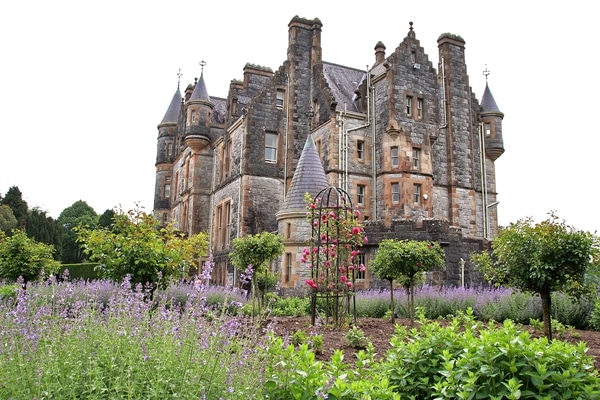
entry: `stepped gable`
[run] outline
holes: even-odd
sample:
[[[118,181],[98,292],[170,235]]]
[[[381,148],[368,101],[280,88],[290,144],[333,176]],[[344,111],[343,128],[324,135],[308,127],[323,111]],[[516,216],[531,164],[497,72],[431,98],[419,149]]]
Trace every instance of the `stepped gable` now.
[[[322,190],[329,186],[325,172],[311,134],[307,138],[299,160],[288,192],[281,211],[305,210],[307,206],[305,202],[304,197],[307,192],[314,197]]]

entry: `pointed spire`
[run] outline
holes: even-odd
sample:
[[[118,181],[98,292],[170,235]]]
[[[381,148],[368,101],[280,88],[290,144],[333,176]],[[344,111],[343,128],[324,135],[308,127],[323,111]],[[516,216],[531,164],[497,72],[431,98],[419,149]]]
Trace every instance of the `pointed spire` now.
[[[159,125],[170,123],[176,124],[178,120],[181,109],[181,104],[182,98],[181,93],[179,87],[179,83],[177,89],[171,101],[167,111],[163,119]]]
[[[203,76],[203,69],[206,64],[203,60],[199,63],[201,67],[201,74],[196,84],[193,92],[189,100],[200,100],[204,101],[209,102],[211,101],[209,96]]]
[[[498,107],[492,94],[487,82],[486,81],[486,86],[483,94],[481,104],[481,108],[483,112],[501,112]]]
[[[305,193],[309,193],[313,198],[322,190],[329,186],[325,172],[314,142],[312,135],[308,135],[305,145],[295,170],[290,187],[281,210],[285,211],[300,210],[305,210],[307,205],[304,200]]]

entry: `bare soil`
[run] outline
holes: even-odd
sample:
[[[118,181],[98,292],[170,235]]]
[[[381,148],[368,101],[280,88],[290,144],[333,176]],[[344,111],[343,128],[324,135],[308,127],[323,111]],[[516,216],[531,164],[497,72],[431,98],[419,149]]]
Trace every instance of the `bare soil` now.
[[[317,354],[317,359],[324,361],[330,360],[334,350],[339,349],[344,352],[344,359],[350,362],[354,360],[357,349],[346,343],[345,336],[348,331],[349,327],[335,329],[331,326],[324,325],[316,327],[312,327],[310,317],[273,317],[268,321],[279,336],[286,337],[301,329],[308,333],[312,332],[323,336],[323,349],[321,354]],[[394,332],[394,325],[388,320],[376,318],[359,318],[356,325],[370,340],[379,356],[383,356],[390,347],[390,339]],[[555,340],[561,340],[575,344],[585,342],[588,348],[587,354],[595,358],[595,368],[600,371],[600,332],[588,330],[572,330],[560,337],[554,337]],[[528,326],[522,326],[535,337],[539,337],[541,333]],[[410,321],[406,319],[396,319],[395,324],[410,326]]]

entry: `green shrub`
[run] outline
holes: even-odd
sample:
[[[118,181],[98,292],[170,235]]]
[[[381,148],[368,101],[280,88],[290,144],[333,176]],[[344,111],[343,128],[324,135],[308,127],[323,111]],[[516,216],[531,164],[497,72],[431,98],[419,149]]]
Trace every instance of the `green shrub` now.
[[[349,329],[344,338],[346,342],[354,348],[359,349],[366,349],[371,342],[369,338],[365,334],[362,330],[355,326]]]
[[[266,298],[266,303],[271,312],[271,315],[276,316],[298,317],[308,315],[310,312],[310,299],[307,297],[299,297],[295,296],[281,297],[274,293],[267,293]]]
[[[62,264],[58,273],[58,276],[72,280],[79,280],[90,281],[100,279],[100,275],[96,272],[95,268],[99,263],[80,263],[78,264]],[[68,271],[67,275],[64,271]]]
[[[1,285],[0,288],[0,301],[7,301],[14,302],[16,299],[18,291],[19,290],[21,289],[21,285],[15,284],[9,284],[5,285]]]
[[[405,327],[397,326],[391,341],[393,346],[382,365],[383,371],[402,398],[417,399],[432,398],[518,398],[525,399],[566,398],[591,399],[600,397],[600,381],[591,356],[586,355],[585,343],[574,345],[556,340],[550,343],[546,338],[532,338],[528,332],[520,330],[513,321],[507,319],[499,329],[492,321],[486,326],[475,321],[471,310],[450,321],[450,325],[443,327],[434,321],[428,321],[422,317],[417,328],[408,331]]]

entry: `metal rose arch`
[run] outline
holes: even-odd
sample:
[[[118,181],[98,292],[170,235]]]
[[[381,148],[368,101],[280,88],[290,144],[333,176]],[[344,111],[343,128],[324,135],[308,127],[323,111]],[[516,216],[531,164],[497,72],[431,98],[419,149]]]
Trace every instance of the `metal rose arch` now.
[[[347,192],[340,188],[330,187],[320,191],[314,199],[307,195],[308,210],[307,217],[311,221],[312,233],[309,243],[309,247],[305,248],[303,254],[303,261],[310,263],[311,278],[305,281],[311,291],[311,324],[315,324],[318,305],[324,308],[326,324],[332,322],[336,329],[340,327],[346,318],[352,316],[354,325],[356,322],[355,280],[359,271],[364,271],[364,265],[359,264],[360,247],[367,241],[363,228],[358,219],[359,211],[354,209],[350,197]]]

